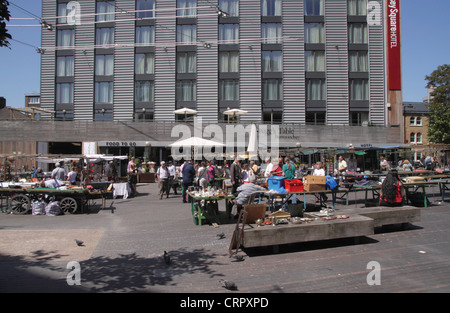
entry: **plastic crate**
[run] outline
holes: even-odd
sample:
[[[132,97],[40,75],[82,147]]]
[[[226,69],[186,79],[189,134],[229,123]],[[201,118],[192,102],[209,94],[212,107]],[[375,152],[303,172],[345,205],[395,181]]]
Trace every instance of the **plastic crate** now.
[[[268,178],[268,189],[270,190],[274,190],[278,191],[280,188],[284,188],[284,185],[285,177],[279,176],[273,176]]]
[[[285,189],[289,192],[303,192],[303,183],[301,180],[295,179],[288,179],[284,181]]]

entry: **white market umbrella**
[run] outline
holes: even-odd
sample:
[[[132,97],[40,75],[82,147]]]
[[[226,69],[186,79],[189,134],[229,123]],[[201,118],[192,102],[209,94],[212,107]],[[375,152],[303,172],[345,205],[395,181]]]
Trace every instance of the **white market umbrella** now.
[[[242,115],[247,113],[249,112],[244,110],[238,109],[229,109],[225,111],[224,110],[223,114],[228,115],[228,123],[229,121],[229,116],[233,116]]]
[[[185,120],[188,114],[190,115],[194,115],[198,113],[198,111],[196,111],[196,110],[184,107],[185,108],[178,109],[173,111],[173,113],[178,114],[184,114],[185,116]]]
[[[249,141],[247,149],[247,152],[252,153],[256,153],[258,150],[257,130],[257,129],[255,124],[251,124],[251,129],[249,137]]]
[[[190,138],[179,140],[169,145],[169,147],[174,148],[178,148],[182,147],[186,148],[188,147],[192,150],[196,148],[213,147],[221,147],[225,146],[223,143],[198,137],[190,137]]]

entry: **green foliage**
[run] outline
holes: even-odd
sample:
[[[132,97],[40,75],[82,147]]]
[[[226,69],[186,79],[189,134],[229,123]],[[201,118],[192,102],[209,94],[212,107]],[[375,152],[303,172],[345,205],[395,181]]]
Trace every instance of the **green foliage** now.
[[[9,22],[10,14],[10,13],[8,9],[9,2],[6,0],[0,0],[0,47],[9,47],[9,39],[12,39],[12,37],[8,32],[6,28],[6,24],[5,20]]]
[[[435,88],[432,94],[433,98],[431,102],[428,106],[430,113],[430,123],[428,131],[428,134],[430,142],[450,144],[450,65],[446,64],[440,66],[428,76],[424,79],[428,80],[427,88],[433,87]]]

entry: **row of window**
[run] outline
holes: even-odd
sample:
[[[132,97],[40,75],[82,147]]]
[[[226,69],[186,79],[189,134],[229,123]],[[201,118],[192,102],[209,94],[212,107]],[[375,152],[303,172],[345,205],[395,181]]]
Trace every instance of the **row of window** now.
[[[111,21],[115,19],[115,1],[98,1],[96,4],[96,22],[102,22]],[[136,0],[136,18],[151,18],[155,17],[155,8],[156,0]],[[177,0],[177,17],[196,17],[197,13],[197,0]],[[261,0],[261,16],[282,16],[282,0]],[[305,16],[324,16],[324,4],[325,0],[304,0],[304,12]],[[349,16],[367,16],[367,0],[348,0],[347,8]],[[239,0],[218,0],[218,6],[221,11],[232,17],[239,17]],[[65,2],[58,4],[58,23],[63,24],[67,23],[67,6]]]
[[[239,73],[239,53],[235,51],[218,52],[218,69],[219,73]],[[265,73],[282,72],[282,51],[262,51],[261,62],[261,72]],[[196,52],[178,52],[176,59],[176,71],[178,74],[185,73],[197,73],[197,56]],[[325,55],[324,51],[305,51],[305,72],[325,72]],[[95,76],[112,76],[114,69],[114,54],[96,54],[95,59]],[[155,65],[153,53],[135,53],[135,74],[154,74]],[[368,72],[368,64],[367,51],[352,51],[349,55],[349,72]],[[57,56],[56,73],[56,77],[67,77],[74,76],[74,55],[67,56]]]
[[[261,23],[261,42],[264,44],[281,44],[283,40],[281,23]],[[305,35],[305,44],[324,44],[325,40],[324,23],[304,23]],[[219,24],[218,35],[219,44],[239,44],[239,24]],[[348,23],[348,40],[349,44],[368,44],[367,23]],[[197,45],[197,25],[193,24],[187,25],[177,25],[176,34],[176,42],[185,45]],[[143,46],[155,44],[155,26],[136,26],[135,42],[136,46]],[[102,47],[106,48],[114,45],[114,27],[96,27],[95,46],[98,48]],[[59,29],[57,32],[57,46],[60,47],[70,48],[75,46],[75,29]]]

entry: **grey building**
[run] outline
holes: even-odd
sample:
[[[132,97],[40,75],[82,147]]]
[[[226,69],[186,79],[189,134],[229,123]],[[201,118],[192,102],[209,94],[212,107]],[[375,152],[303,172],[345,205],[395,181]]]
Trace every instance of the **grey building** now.
[[[356,0],[132,0],[98,1],[86,0],[42,0],[42,18],[51,28],[42,30],[41,107],[55,111],[56,119],[80,121],[174,121],[185,118],[172,112],[176,109],[186,107],[196,109],[205,122],[213,123],[225,120],[222,112],[229,108],[239,108],[249,112],[241,117],[242,122],[272,122],[308,125],[368,125],[387,126],[391,123],[388,116],[394,104],[387,105],[388,93],[386,67],[386,1]]]

